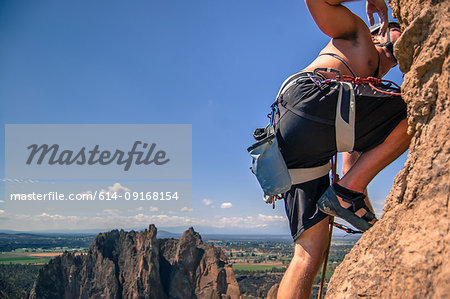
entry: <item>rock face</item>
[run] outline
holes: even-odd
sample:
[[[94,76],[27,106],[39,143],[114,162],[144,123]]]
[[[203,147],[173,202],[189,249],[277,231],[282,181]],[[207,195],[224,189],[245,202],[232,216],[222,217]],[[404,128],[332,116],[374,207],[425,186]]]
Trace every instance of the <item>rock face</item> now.
[[[99,234],[91,245],[87,254],[77,255],[66,253],[52,260],[40,272],[31,293],[30,298],[150,298],[158,299],[171,298],[189,298],[239,298],[240,294],[239,288],[233,272],[222,251],[202,241],[200,235],[191,228],[185,232],[179,240],[173,239],[156,239],[157,230],[154,225],[150,225],[149,230],[138,232],[113,231]]]
[[[450,1],[389,0],[393,12],[401,24],[404,34],[394,47],[400,68],[405,74],[402,88],[408,108],[409,131],[413,137],[405,167],[396,177],[392,191],[386,201],[382,219],[362,237],[335,272],[328,286],[327,298],[450,298],[450,228],[449,221],[450,207],[449,203],[450,185],[449,166],[450,149],[449,58]]]
[[[277,295],[279,287],[279,283],[275,284],[270,288],[270,289],[267,295],[266,299],[277,299]]]

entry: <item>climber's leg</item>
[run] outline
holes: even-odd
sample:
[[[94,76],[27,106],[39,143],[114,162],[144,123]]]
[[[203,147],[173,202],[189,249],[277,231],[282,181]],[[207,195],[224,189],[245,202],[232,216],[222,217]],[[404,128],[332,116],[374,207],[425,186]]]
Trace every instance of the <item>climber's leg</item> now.
[[[302,298],[310,298],[311,291],[313,282],[323,261],[324,255],[328,244],[329,224],[329,219],[327,216],[325,219],[303,232],[294,244],[294,255],[287,270],[284,275],[279,287],[277,297],[279,299]]]
[[[355,163],[351,168],[338,183],[341,186],[351,190],[363,193],[369,183],[379,172],[405,152],[409,146],[412,136],[407,134],[407,119],[402,120],[381,144],[366,152],[362,153]],[[338,198],[342,207],[346,208],[351,205]],[[363,208],[354,213],[360,217],[366,212]]]
[[[361,152],[357,152],[355,151],[351,153],[343,152],[342,155],[342,172],[344,176],[351,168],[356,162],[361,155]],[[367,188],[362,192],[366,195],[365,202],[366,204],[373,213],[374,211],[368,196]]]
[[[350,153],[346,152],[343,152],[342,155],[342,171],[344,175],[348,172],[358,159],[360,157],[361,153],[355,151]]]
[[[407,134],[407,119],[402,120],[381,144],[370,150],[361,154],[355,163],[339,182],[338,184],[349,189],[362,193],[373,178],[383,169],[397,158],[408,149],[412,136]]]

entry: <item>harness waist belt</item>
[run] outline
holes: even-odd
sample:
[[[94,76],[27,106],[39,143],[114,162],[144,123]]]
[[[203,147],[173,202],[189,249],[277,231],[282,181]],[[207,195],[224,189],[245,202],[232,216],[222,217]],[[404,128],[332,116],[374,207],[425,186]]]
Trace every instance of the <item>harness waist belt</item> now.
[[[337,152],[349,152],[353,151],[355,140],[355,113],[356,109],[355,92],[351,82],[338,81],[338,96],[337,100],[335,120],[333,121],[309,114],[301,110],[294,107],[289,103],[283,100],[282,96],[287,89],[303,80],[314,80],[313,77],[316,73],[304,72],[298,72],[284,81],[278,93],[276,103],[282,106],[293,113],[303,118],[324,124],[335,126],[336,144]],[[326,56],[330,54],[322,54]]]
[[[331,169],[331,167],[329,163],[328,163],[321,166],[308,168],[300,168],[290,169],[288,170],[291,177],[292,185],[294,185],[310,181],[319,178],[328,174]]]

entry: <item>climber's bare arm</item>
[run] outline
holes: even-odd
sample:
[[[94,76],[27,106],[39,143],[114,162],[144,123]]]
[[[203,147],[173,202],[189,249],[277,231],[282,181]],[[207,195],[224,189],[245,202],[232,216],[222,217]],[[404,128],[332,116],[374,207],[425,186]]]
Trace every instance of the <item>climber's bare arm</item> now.
[[[356,39],[361,28],[366,27],[364,22],[341,3],[348,2],[349,1],[335,0],[305,0],[308,9],[317,25],[324,33],[332,38],[336,38],[350,40]],[[388,10],[384,0],[367,0],[366,6],[368,18],[370,23],[373,24],[374,20],[373,13],[378,14],[383,23],[382,32],[386,30],[388,24],[387,19]]]
[[[307,6],[310,13],[318,27],[327,35],[332,38],[337,38],[350,39],[355,38],[358,30],[358,17],[347,8],[340,4],[346,1],[326,0],[305,0]]]

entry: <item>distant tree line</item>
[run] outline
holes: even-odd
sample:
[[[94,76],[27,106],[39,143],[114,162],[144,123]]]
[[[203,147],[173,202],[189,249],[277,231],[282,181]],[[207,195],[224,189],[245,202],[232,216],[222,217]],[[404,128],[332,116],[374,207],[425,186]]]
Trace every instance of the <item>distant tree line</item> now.
[[[0,252],[7,252],[22,248],[34,249],[32,248],[51,249],[57,247],[78,248],[83,247],[87,247],[91,244],[95,237],[96,236],[85,236],[81,237],[67,236],[48,236],[28,234],[10,234],[0,233]]]
[[[39,272],[43,265],[33,265],[11,264],[0,264],[0,298],[19,299],[28,298],[30,292],[34,282]]]

